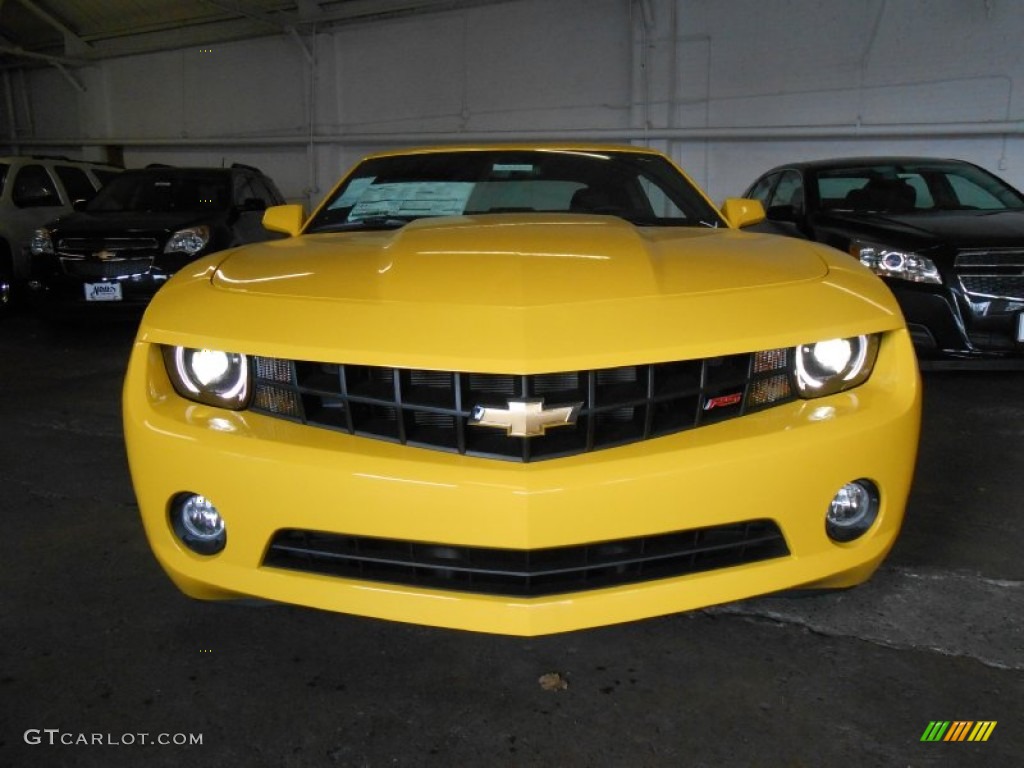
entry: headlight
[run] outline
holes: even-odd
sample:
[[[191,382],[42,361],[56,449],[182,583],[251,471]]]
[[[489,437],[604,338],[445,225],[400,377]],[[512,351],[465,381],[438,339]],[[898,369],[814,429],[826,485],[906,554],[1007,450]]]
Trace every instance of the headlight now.
[[[880,276],[905,280],[913,282],[938,284],[942,282],[938,269],[930,258],[908,251],[885,247],[880,245],[854,241],[850,247],[850,253],[873,272]]]
[[[244,408],[248,401],[250,372],[247,355],[208,349],[200,349],[172,346],[163,346],[162,351],[166,370],[177,393],[184,398],[210,405],[236,410]]]
[[[803,398],[812,398],[826,396],[860,385],[869,377],[876,359],[879,341],[877,335],[862,335],[857,337],[832,339],[796,347],[794,368],[798,391]]]
[[[30,250],[33,255],[52,255],[54,252],[50,231],[45,228],[41,228],[34,231],[30,241]]]
[[[184,253],[191,256],[197,254],[208,244],[210,236],[209,226],[201,225],[180,230],[172,234],[164,248],[164,253]]]

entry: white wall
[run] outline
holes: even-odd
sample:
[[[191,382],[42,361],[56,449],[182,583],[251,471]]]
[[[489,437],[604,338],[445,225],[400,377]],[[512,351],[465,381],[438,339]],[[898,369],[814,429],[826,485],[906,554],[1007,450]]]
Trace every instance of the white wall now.
[[[1024,188],[1024,59],[1024,3],[1019,0],[513,0],[495,5],[323,30],[303,38],[311,58],[288,36],[109,60],[72,71],[87,89],[82,94],[54,69],[32,69],[23,78],[9,76],[0,108],[0,148],[102,156],[97,139],[123,144],[128,165],[249,162],[265,168],[291,199],[316,199],[364,151],[401,143],[514,136],[627,138],[668,150],[716,199],[740,193],[762,169],[789,160],[849,154],[908,153],[956,156],[975,161]],[[964,136],[963,125],[975,128],[1012,123],[1009,135]],[[828,129],[829,137],[800,139],[796,134],[805,129]],[[723,137],[726,129],[747,129],[741,139]],[[886,136],[871,135],[883,125]]]

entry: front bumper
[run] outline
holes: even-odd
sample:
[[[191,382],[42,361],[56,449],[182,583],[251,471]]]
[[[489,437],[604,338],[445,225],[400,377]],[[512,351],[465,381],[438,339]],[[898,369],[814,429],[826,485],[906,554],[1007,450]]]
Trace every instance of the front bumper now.
[[[919,355],[923,361],[940,360],[983,363],[995,361],[1024,361],[1024,342],[1021,338],[1021,315],[1024,311],[1024,302],[970,297],[959,290],[941,286],[925,286],[888,279],[887,284],[898,300]]]
[[[726,422],[636,444],[530,465],[458,456],[317,429],[246,412],[236,413],[183,401],[173,393],[156,346],[137,342],[125,381],[125,431],[133,480],[147,536],[160,563],[183,592],[203,599],[255,597],[366,616],[438,626],[521,635],[538,635],[652,617],[796,587],[846,587],[863,581],[877,568],[898,535],[913,473],[920,414],[919,380],[909,334],[902,330],[885,336],[873,377],[858,389],[823,399],[792,403]],[[627,585],[529,598],[429,589],[262,566],[271,538],[285,528],[461,546],[528,550],[614,540],[730,524],[755,518],[773,519],[784,535],[790,555],[753,563]],[[183,548],[169,524],[169,502],[183,490],[203,494],[217,505],[227,522],[228,544],[221,554],[205,557]],[[847,544],[835,544],[825,535],[824,514],[838,487],[857,478],[871,478],[882,492],[879,519],[864,537]]]

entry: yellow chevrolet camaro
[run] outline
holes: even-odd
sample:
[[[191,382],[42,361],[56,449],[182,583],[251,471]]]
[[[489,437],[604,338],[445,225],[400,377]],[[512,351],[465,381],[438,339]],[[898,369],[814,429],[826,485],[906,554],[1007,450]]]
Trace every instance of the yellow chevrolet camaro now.
[[[881,281],[848,255],[813,243],[737,231],[764,215],[756,201],[728,200],[720,211],[664,154],[631,146],[510,146],[422,149],[373,155],[356,165],[307,221],[298,205],[268,209],[263,226],[291,237],[213,254],[177,274],[156,296],[141,323],[124,386],[124,424],[132,476],[146,532],[157,559],[181,591],[201,599],[259,598],[405,622],[520,635],[552,633],[655,616],[787,589],[847,587],[866,580],[881,562],[898,535],[913,474],[920,419],[920,384],[914,354],[898,305]]]

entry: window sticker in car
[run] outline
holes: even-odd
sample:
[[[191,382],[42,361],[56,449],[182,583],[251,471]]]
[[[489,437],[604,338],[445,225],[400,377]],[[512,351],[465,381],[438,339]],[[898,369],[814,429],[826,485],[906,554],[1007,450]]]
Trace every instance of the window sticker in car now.
[[[492,168],[492,174],[496,175],[507,174],[524,174],[533,175],[536,171],[534,164],[495,163]]]
[[[462,214],[474,186],[473,182],[417,182],[413,183],[386,183],[369,186],[354,205],[349,216],[350,221],[379,216],[445,216]]]
[[[352,207],[361,197],[368,187],[372,185],[376,177],[368,176],[369,177],[356,178],[351,181],[346,188],[341,196],[331,203],[329,210]]]

